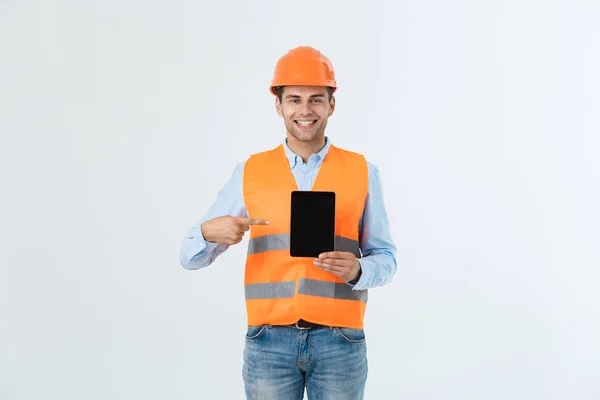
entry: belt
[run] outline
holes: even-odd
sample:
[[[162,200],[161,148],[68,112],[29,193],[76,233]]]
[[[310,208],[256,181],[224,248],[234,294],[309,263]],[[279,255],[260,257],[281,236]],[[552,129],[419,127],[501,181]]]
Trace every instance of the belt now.
[[[326,327],[323,325],[314,323],[301,319],[294,324],[291,325],[299,329],[309,329],[313,328]]]

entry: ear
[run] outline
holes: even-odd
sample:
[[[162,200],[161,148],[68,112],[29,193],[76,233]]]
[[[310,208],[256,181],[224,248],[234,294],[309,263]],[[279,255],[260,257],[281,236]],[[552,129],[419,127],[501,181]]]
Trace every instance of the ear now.
[[[335,98],[333,95],[332,98],[330,102],[329,112],[329,116],[331,116],[335,110]]]
[[[278,96],[276,96],[275,100],[275,104],[276,110],[279,116],[283,117],[283,113],[280,101],[279,100]]]

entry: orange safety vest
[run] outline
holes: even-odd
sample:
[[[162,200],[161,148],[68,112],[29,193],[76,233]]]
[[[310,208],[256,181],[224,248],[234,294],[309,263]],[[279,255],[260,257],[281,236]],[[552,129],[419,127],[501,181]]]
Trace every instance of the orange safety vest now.
[[[249,218],[269,219],[270,225],[255,225],[251,227],[245,272],[245,293],[248,324],[254,326],[265,324],[278,325],[292,324],[301,319],[322,325],[362,329],[368,294],[368,290],[355,290],[342,279],[315,266],[313,258],[290,257],[289,251],[291,192],[298,189],[283,147],[281,144],[274,149],[253,155],[245,162],[243,181],[243,195]],[[360,259],[359,238],[359,222],[363,212],[368,188],[368,167],[364,156],[331,145],[312,188],[316,191],[332,191],[336,192],[335,250],[352,252]]]

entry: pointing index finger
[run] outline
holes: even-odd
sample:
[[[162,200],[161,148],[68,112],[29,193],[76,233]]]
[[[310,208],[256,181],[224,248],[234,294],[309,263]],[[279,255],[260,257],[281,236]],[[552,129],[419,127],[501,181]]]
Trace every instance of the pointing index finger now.
[[[267,220],[251,218],[248,218],[243,220],[243,223],[250,225],[268,225],[270,222]]]

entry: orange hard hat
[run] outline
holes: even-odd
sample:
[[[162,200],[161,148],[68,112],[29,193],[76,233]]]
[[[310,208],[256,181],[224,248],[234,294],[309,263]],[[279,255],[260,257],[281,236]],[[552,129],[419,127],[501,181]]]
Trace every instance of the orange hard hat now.
[[[276,95],[275,87],[280,86],[294,85],[311,86],[322,86],[331,87],[335,91],[337,87],[335,79],[333,66],[330,60],[318,50],[308,46],[300,46],[289,51],[279,59],[276,65],[272,82],[271,81],[270,92]]]

